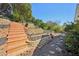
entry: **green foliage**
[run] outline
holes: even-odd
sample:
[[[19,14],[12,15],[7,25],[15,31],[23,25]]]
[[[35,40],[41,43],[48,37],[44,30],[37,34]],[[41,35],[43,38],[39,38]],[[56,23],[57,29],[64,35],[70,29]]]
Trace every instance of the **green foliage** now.
[[[63,30],[63,26],[62,26],[55,22],[49,21],[48,23],[47,21],[48,29],[49,29],[56,32],[62,32]]]
[[[14,21],[21,22],[26,21],[26,23],[29,19],[30,21],[32,17],[31,4],[27,3],[27,4],[20,3],[20,4],[13,3],[15,4],[12,4],[13,8],[13,15],[9,16],[10,19]]]
[[[45,30],[49,30],[57,32],[59,32],[63,31],[63,27],[58,24],[54,22],[50,21],[46,23],[44,23],[41,19],[37,19],[34,17],[33,16],[31,22],[33,22],[36,26],[40,27]]]
[[[74,31],[74,25],[75,27],[74,23],[70,22],[72,23],[65,24],[66,28],[65,26],[65,31],[67,32]]]
[[[66,47],[68,51],[72,52],[73,55],[79,55],[79,22],[75,22],[77,23],[72,23],[68,25],[67,23],[67,27],[66,25],[65,30],[67,33],[67,34],[65,38]]]
[[[49,26],[45,23],[42,23],[41,26],[43,29],[48,30],[49,30],[48,27]]]
[[[35,19],[37,18],[33,17],[31,22],[32,22],[37,26],[42,28],[46,30],[48,29],[48,25],[41,20],[39,19]]]

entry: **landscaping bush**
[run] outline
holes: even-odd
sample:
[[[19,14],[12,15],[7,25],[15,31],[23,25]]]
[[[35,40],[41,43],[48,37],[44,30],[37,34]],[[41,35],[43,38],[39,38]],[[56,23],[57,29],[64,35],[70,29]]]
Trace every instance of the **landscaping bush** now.
[[[65,29],[67,33],[65,37],[65,43],[66,49],[74,55],[79,55],[79,29],[78,31],[79,27],[79,22],[74,23],[76,24],[73,23],[69,24],[69,27],[68,24],[65,28]]]

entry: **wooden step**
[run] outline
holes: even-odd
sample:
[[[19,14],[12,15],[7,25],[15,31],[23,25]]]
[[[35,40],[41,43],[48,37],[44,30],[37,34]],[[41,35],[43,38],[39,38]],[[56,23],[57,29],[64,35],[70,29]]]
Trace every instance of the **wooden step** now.
[[[6,50],[8,50],[21,46],[26,44],[26,40],[20,40],[16,41],[7,43],[7,45]]]
[[[15,28],[14,29],[13,27],[8,29],[12,30],[24,30],[24,28]]]
[[[9,32],[24,32],[26,30],[9,30]]]
[[[22,32],[10,32],[7,34],[14,34],[25,33],[21,31]]]
[[[19,32],[13,33],[15,32],[11,33],[13,32],[7,34],[9,35],[7,36],[12,35],[20,35],[25,33],[23,32]]]
[[[9,56],[13,56],[18,55],[26,51],[27,47],[26,45],[22,45],[22,46],[12,49],[7,51],[7,55]]]
[[[10,35],[6,38],[12,38],[23,37],[21,36],[26,37],[26,34],[21,34],[19,35]]]
[[[23,24],[14,22],[13,22],[9,25],[15,28],[17,28],[18,26],[18,28],[23,27]],[[20,26],[21,27],[19,27],[19,26]]]
[[[22,35],[22,37],[10,38],[9,37],[7,42],[11,42],[15,41],[22,40],[26,39],[27,41],[27,37],[23,37]]]
[[[8,33],[8,37],[6,38],[8,38],[6,48],[5,46],[7,55],[18,55],[26,51],[27,43],[25,42],[29,42],[27,38],[27,35],[25,33],[25,29],[23,24],[15,22],[11,22],[10,25]]]

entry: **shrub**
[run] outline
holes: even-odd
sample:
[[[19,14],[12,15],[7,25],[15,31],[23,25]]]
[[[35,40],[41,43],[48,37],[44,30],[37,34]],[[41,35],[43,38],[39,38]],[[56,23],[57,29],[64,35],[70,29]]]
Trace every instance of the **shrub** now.
[[[79,30],[78,23],[74,24],[74,23],[70,24],[68,27],[68,24],[65,28],[65,29],[67,33],[65,37],[65,43],[66,49],[74,55],[79,55],[79,32],[78,28]]]

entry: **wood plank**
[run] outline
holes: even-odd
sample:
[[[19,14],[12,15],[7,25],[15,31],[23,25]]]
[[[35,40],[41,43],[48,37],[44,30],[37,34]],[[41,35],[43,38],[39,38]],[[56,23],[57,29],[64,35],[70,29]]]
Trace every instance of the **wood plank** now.
[[[13,55],[12,56],[21,54],[21,53],[25,52],[27,48],[26,45],[22,45],[22,46],[12,49],[7,51],[7,55],[11,55],[9,56]]]
[[[22,35],[22,37],[10,38],[9,37],[7,42],[11,42],[21,40],[26,39],[27,41],[27,37],[23,37]]]
[[[16,41],[7,43],[6,50],[12,49],[18,47],[26,44],[26,40],[18,40],[20,41]]]
[[[21,33],[25,33],[21,31],[19,32],[9,32],[8,35],[13,35]]]
[[[6,38],[12,38],[23,37],[21,36],[26,37],[26,34],[21,34],[19,35],[10,35]]]
[[[15,32],[11,33],[13,32],[7,34],[9,35],[7,36],[12,35],[20,35],[25,33],[23,32],[19,32],[13,33]]]

